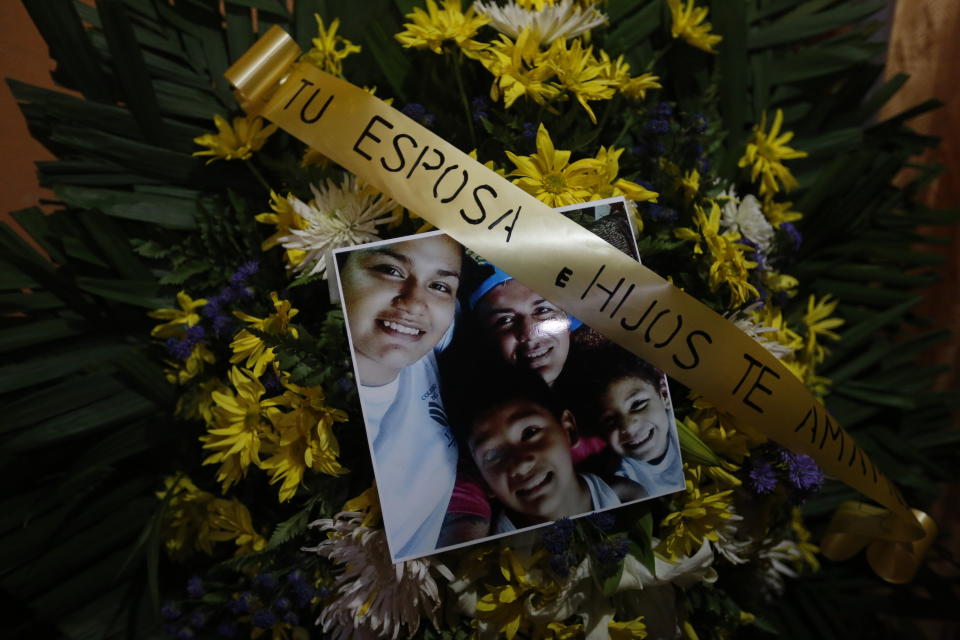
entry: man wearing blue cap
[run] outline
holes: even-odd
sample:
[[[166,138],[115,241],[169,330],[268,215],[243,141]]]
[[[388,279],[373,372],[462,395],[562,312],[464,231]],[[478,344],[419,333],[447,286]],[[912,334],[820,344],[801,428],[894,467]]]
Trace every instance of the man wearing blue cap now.
[[[570,332],[580,326],[580,322],[500,269],[493,267],[493,273],[480,284],[470,297],[470,305],[478,320],[477,324],[485,336],[492,341],[502,359],[509,364],[534,371],[539,374],[548,385],[554,385],[564,366],[570,349]]]

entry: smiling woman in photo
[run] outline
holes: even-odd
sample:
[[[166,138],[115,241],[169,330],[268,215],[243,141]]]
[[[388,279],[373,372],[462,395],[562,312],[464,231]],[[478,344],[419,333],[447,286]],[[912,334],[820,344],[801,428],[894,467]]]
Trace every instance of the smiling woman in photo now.
[[[435,548],[456,474],[457,452],[441,403],[436,352],[446,347],[453,328],[462,263],[462,247],[446,235],[436,234],[399,242],[379,243],[341,254],[340,277],[346,320],[352,345],[367,433],[374,459],[382,507],[389,523],[388,538],[394,556],[424,553]]]

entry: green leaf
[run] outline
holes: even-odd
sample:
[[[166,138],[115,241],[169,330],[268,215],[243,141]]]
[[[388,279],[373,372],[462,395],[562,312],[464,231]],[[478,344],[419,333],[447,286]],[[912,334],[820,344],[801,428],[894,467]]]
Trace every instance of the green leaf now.
[[[877,1],[842,5],[830,10],[804,16],[789,15],[771,25],[756,26],[751,29],[749,41],[751,49],[756,49],[782,45],[810,38],[862,20],[886,7],[887,3]]]
[[[35,357],[28,361],[9,364],[0,367],[0,393],[20,390],[34,385],[48,382],[82,369],[96,365],[99,366],[127,350],[127,346],[111,342],[105,343],[91,343],[82,346],[64,350],[58,353]]]
[[[59,63],[55,75],[61,83],[70,88],[75,88],[82,92],[87,99],[99,102],[109,102],[111,98],[111,89],[109,80],[103,72],[99,59],[87,36],[74,6],[73,2],[61,2],[53,5],[43,0],[23,0],[24,6],[49,47],[51,56]]]
[[[164,128],[155,93],[144,60],[141,46],[137,39],[123,4],[120,0],[99,0],[97,7],[113,63],[123,94],[123,98],[139,125],[145,139],[155,145],[161,145],[168,140]]]
[[[616,593],[623,575],[625,563],[621,560],[618,564],[616,572],[604,579],[602,585],[603,594],[608,597],[612,596]]]
[[[156,294],[156,285],[154,281],[141,281],[107,278],[77,277],[77,285],[80,290],[110,300],[152,310],[158,308],[163,304],[164,298]]]
[[[14,327],[0,329],[0,353],[22,349],[80,334],[85,328],[82,323],[72,320],[61,318],[52,318],[43,320],[31,320],[24,324]]]
[[[197,206],[192,201],[181,199],[75,186],[58,186],[53,189],[59,199],[74,207],[95,209],[114,217],[153,223],[169,229],[191,230],[197,227],[193,216]]]
[[[723,36],[723,40],[718,49],[717,60],[719,76],[719,108],[730,137],[723,143],[726,151],[721,162],[720,175],[731,175],[735,172],[737,161],[744,151],[745,129],[747,105],[746,100],[748,74],[743,71],[747,68],[747,44],[746,3],[712,0],[711,5],[711,16],[717,33]]]
[[[141,395],[126,390],[107,399],[97,401],[79,409],[62,414],[14,435],[6,442],[6,447],[11,451],[25,451],[59,442],[104,429],[114,425],[141,417],[155,409],[155,405]]]
[[[282,522],[278,523],[270,537],[266,549],[272,549],[278,547],[300,536],[306,531],[310,518],[311,511],[319,496],[315,496],[308,501],[304,507],[293,516]]]
[[[720,458],[683,422],[679,420],[674,420],[677,428],[681,449],[686,457],[691,461],[712,466],[716,466],[721,464]]]

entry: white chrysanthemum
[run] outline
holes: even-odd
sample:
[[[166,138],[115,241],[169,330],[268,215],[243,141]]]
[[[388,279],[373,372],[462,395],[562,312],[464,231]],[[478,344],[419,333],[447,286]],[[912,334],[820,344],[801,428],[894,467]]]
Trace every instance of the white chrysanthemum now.
[[[770,327],[756,322],[750,315],[762,304],[757,302],[731,316],[727,316],[735,326],[752,338],[759,344],[778,359],[782,359],[793,354],[795,350],[775,340],[770,340],[764,337],[765,333],[777,331],[776,327]]]
[[[503,6],[498,5],[495,0],[475,2],[473,6],[476,12],[485,16],[490,20],[490,25],[498,31],[515,39],[526,29],[530,29],[541,45],[548,45],[555,40],[572,38],[607,22],[607,16],[594,7],[584,8],[577,4],[575,0],[560,0],[552,5],[543,7],[539,12],[524,8],[512,0]]]
[[[723,231],[731,230],[738,232],[745,238],[757,245],[763,253],[768,253],[774,238],[774,230],[764,215],[759,201],[752,195],[745,196],[741,201],[731,188],[725,195],[727,199],[722,208],[721,227]]]
[[[305,251],[304,259],[293,268],[298,275],[326,274],[325,254],[334,249],[379,240],[377,227],[395,221],[397,204],[394,200],[368,186],[360,186],[353,175],[347,174],[339,187],[331,180],[320,186],[310,186],[315,198],[306,204],[292,195],[287,199],[293,209],[306,223],[306,229],[291,229],[289,234],[279,239],[279,243],[286,249]]]
[[[796,541],[785,539],[775,544],[773,540],[768,537],[764,542],[757,556],[757,561],[763,569],[763,581],[768,590],[768,595],[783,595],[785,578],[795,579],[799,574],[794,565],[804,557]]]
[[[729,505],[728,509],[731,513],[730,517],[724,520],[722,525],[715,530],[718,539],[712,543],[713,550],[732,564],[743,564],[749,561],[749,554],[754,542],[750,539],[740,539],[738,522],[743,521],[743,517],[733,512],[733,508]]]
[[[437,627],[437,613],[441,607],[440,594],[434,574],[438,574],[450,581],[454,580],[451,572],[440,563],[427,558],[392,564],[383,529],[362,526],[363,513],[343,512],[331,519],[322,519],[310,524],[333,535],[314,548],[305,548],[334,562],[342,570],[333,585],[334,599],[326,605],[316,623],[336,640],[352,638],[398,638],[402,632],[405,637],[415,635],[423,618],[427,618]]]

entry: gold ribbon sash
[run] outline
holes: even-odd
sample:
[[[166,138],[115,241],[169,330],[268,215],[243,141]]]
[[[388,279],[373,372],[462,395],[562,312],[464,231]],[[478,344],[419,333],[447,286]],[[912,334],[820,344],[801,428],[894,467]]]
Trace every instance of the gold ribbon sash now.
[[[363,179],[618,344],[666,372],[732,416],[737,423],[754,428],[785,447],[812,456],[825,471],[887,507],[903,525],[898,529],[907,541],[925,534],[896,488],[806,388],[781,362],[731,323],[641,265],[364,90],[298,59],[299,46],[276,25],[230,68],[226,75],[236,88],[241,106],[251,115],[261,115]]]

